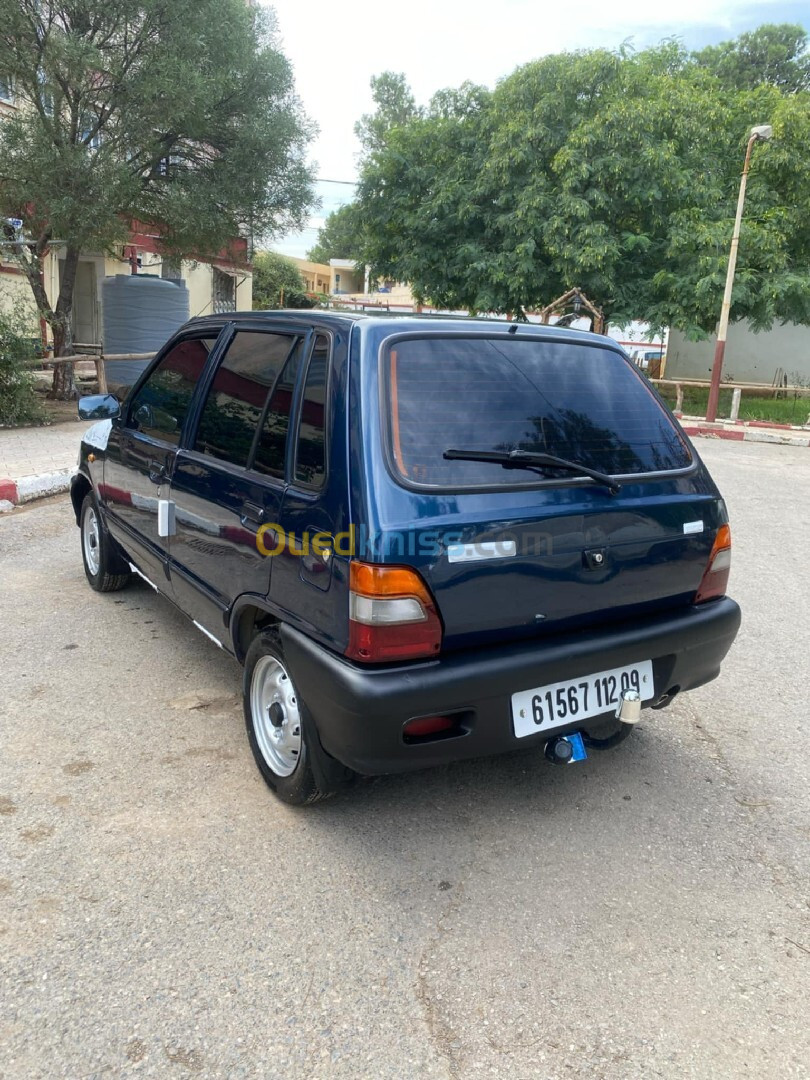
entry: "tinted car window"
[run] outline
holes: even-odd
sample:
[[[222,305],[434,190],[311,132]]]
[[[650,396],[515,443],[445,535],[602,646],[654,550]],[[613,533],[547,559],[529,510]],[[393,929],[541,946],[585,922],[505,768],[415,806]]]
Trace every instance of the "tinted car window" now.
[[[129,419],[130,425],[148,436],[176,445],[179,441],[182,428],[197,383],[216,340],[215,336],[183,340],[170,349],[138,390],[129,408]]]
[[[282,373],[272,392],[253,464],[255,471],[282,478],[285,474],[286,444],[293,399],[302,349],[299,343],[288,358]]]
[[[525,470],[504,469],[500,464],[443,460],[447,448],[471,450],[524,450],[551,453],[611,474],[637,473],[686,467],[692,462],[688,446],[644,382],[619,353],[601,347],[536,340],[433,337],[397,342],[387,354],[391,449],[399,474],[412,483],[458,489],[463,487],[538,484],[540,477]],[[573,475],[544,469],[544,478]]]
[[[303,394],[298,436],[295,473],[295,480],[313,486],[320,486],[325,476],[325,397],[329,355],[329,340],[323,335],[317,335],[309,364]]]
[[[195,450],[242,467],[246,467],[255,435],[268,395],[288,356],[293,339],[285,335],[244,331],[237,333],[217,370],[208,394],[198,427]]]

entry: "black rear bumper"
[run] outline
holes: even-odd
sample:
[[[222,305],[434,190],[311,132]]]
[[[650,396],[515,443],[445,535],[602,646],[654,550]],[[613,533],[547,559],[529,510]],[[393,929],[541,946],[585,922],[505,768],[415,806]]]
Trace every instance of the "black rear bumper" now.
[[[656,700],[668,693],[693,689],[715,678],[740,626],[740,609],[733,600],[726,598],[707,604],[591,631],[445,655],[434,661],[383,668],[360,667],[330,652],[297,630],[281,626],[289,669],[316,725],[323,748],[335,759],[358,773],[372,775],[416,769],[469,757],[485,756],[543,743],[548,736],[542,733],[518,739],[512,727],[511,696],[515,692],[642,661],[652,658]],[[459,713],[460,725],[452,736],[408,744],[403,737],[403,724],[413,717]],[[610,714],[555,731],[586,729],[597,734]]]

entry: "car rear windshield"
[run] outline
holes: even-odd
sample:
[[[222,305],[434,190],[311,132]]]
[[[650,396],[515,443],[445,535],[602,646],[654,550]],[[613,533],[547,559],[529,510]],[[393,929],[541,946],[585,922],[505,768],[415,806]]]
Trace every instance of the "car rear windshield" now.
[[[384,353],[389,406],[390,448],[397,471],[410,484],[448,489],[532,485],[574,474],[544,469],[542,476],[526,470],[504,469],[500,464],[443,459],[445,449],[496,451],[522,450],[552,454],[613,475],[667,471],[688,467],[692,461],[688,445],[641,377],[617,351],[594,345],[508,337],[476,338],[440,335],[399,340]]]

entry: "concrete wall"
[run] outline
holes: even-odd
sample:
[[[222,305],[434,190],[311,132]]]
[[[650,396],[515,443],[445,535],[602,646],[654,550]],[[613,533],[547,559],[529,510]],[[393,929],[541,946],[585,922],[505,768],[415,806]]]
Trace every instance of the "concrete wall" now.
[[[810,381],[810,327],[791,324],[776,324],[771,331],[755,334],[745,322],[730,325],[724,358],[723,377],[729,381],[761,383],[770,386],[779,367],[787,376],[789,385],[797,381]],[[667,378],[710,379],[715,345],[714,338],[700,342],[688,342],[680,331],[672,330],[669,337],[665,374]]]
[[[21,312],[29,317],[32,335],[39,334],[39,325],[32,292],[27,280],[24,276],[15,272],[5,264],[0,263],[0,311],[6,313]]]
[[[303,259],[287,256],[296,266],[301,274],[307,291],[311,292],[326,293],[330,292],[331,274],[331,267],[325,264],[316,263]]]
[[[190,317],[194,317],[213,314],[213,267],[209,263],[183,260],[181,267],[181,273],[189,293],[189,305]],[[252,310],[252,272],[244,270],[234,270],[236,293],[236,310]],[[142,259],[144,272],[148,273],[161,274],[162,256],[145,254]],[[126,270],[118,269],[112,272],[119,273],[128,272],[128,264]]]

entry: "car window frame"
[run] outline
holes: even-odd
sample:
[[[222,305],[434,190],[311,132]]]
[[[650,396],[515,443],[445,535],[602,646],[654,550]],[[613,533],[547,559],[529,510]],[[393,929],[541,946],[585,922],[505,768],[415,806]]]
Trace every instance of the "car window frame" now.
[[[291,423],[288,435],[288,451],[290,437],[294,437],[294,453],[291,460],[288,452],[287,462],[291,466],[287,471],[289,485],[300,491],[310,493],[319,493],[327,488],[329,476],[329,445],[331,428],[330,419],[330,398],[335,342],[334,334],[329,330],[318,327],[312,327],[312,339],[307,346],[307,350],[299,377],[299,384],[294,402],[295,423]],[[320,336],[326,337],[328,344],[324,391],[324,469],[322,479],[318,484],[311,484],[296,478],[304,395],[306,383],[314,353],[316,340]]]
[[[229,325],[227,340],[217,344],[217,357],[208,376],[198,407],[195,411],[193,427],[189,427],[187,442],[183,447],[184,451],[208,462],[215,462],[219,465],[240,473],[253,472],[253,464],[272,395],[283,372],[297,344],[307,336],[299,330],[278,324],[242,325],[232,321]],[[241,465],[204,452],[196,448],[201,420],[216,377],[239,333],[266,334],[289,339],[291,343],[284,360],[266,396],[253,437],[246,464]],[[279,479],[260,472],[262,478]],[[288,447],[285,443],[285,464]]]
[[[292,389],[292,398],[284,449],[284,465],[283,476],[278,477],[254,469],[254,462],[271,401],[279,380],[295,350],[291,349],[268,394],[246,468],[242,470],[262,482],[273,483],[286,488],[290,486],[290,465],[291,441],[295,427],[295,420],[301,373],[300,368]],[[291,324],[285,326],[284,331],[291,336],[299,343],[303,355],[302,368],[304,367],[314,336],[314,328]]]
[[[577,487],[593,487],[593,481],[584,476],[547,477],[537,474],[523,482],[452,486],[423,484],[403,476],[394,461],[392,419],[388,405],[390,398],[390,351],[402,341],[441,338],[449,340],[508,340],[511,333],[457,331],[453,330],[412,330],[388,335],[380,342],[377,358],[377,397],[379,413],[379,429],[383,459],[388,473],[399,487],[423,495],[452,495],[457,496],[505,493]],[[689,476],[699,469],[698,457],[667,404],[621,349],[607,340],[603,343],[588,340],[574,341],[566,334],[524,334],[523,340],[588,347],[614,353],[623,361],[674,425],[676,431],[683,437],[690,464],[675,469],[615,474],[615,479],[624,482],[640,483]]]
[[[137,381],[132,386],[123,403],[121,429],[132,435],[136,435],[152,444],[178,451],[185,448],[190,423],[196,418],[200,397],[201,387],[207,387],[212,367],[217,364],[223,341],[227,334],[229,324],[225,323],[208,328],[200,327],[181,331],[167,341],[158,352]],[[192,340],[197,340],[214,337],[214,343],[192,394],[191,400],[176,443],[146,434],[131,424],[132,410],[138,393],[164,359],[176,346]]]
[[[305,363],[316,332],[312,325],[295,322],[243,319],[232,319],[223,326],[221,335],[209,359],[210,365],[198,384],[197,397],[189,411],[189,425],[184,431],[180,446],[185,456],[210,466],[214,465],[235,476],[250,476],[251,480],[281,488],[289,487],[290,441],[294,427],[300,383],[300,370],[294,388],[284,454],[285,469],[283,477],[276,477],[253,469],[258,443],[273,393],[293,350],[289,351],[285,362],[269,391],[246,466],[238,465],[202,453],[194,449],[200,419],[211,385],[233,339],[238,332],[256,332],[286,336],[301,344]]]

